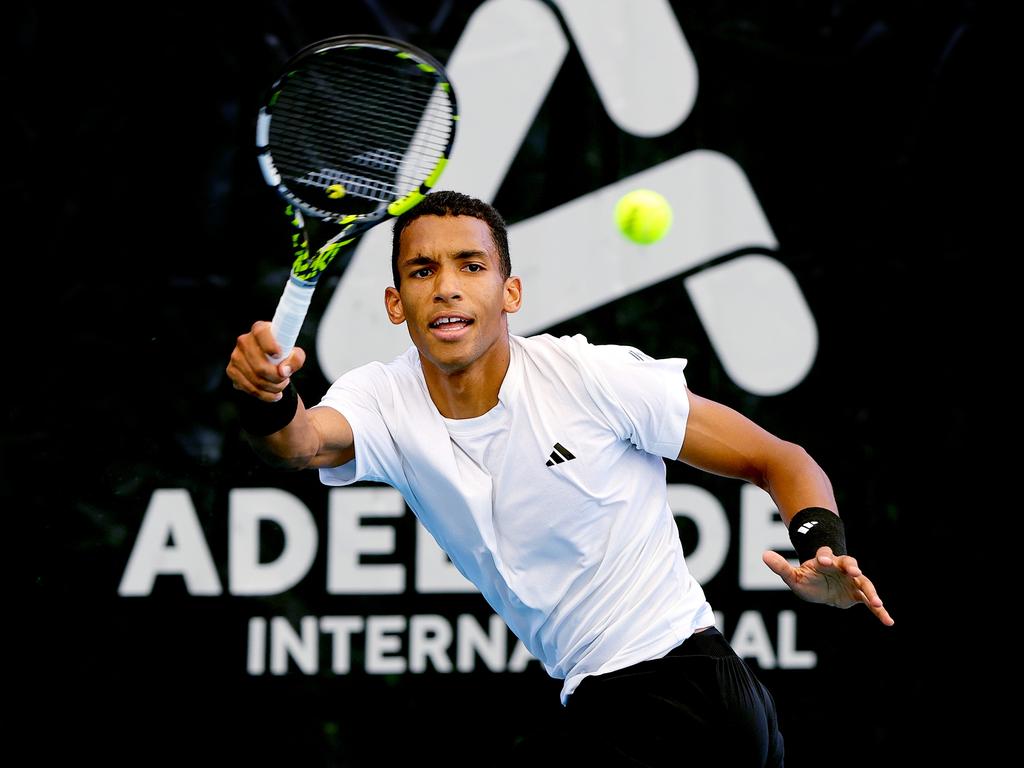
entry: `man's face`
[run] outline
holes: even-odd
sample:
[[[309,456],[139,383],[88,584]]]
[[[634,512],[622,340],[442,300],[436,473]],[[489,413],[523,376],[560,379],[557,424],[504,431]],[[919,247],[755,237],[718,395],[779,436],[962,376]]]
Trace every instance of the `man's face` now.
[[[388,315],[394,324],[407,323],[410,337],[424,359],[446,374],[463,370],[504,344],[507,336],[506,313],[518,311],[521,299],[520,280],[514,276],[504,280],[501,274],[499,256],[485,222],[470,216],[430,216],[416,218],[402,231],[397,265],[401,289],[387,288],[385,298]]]

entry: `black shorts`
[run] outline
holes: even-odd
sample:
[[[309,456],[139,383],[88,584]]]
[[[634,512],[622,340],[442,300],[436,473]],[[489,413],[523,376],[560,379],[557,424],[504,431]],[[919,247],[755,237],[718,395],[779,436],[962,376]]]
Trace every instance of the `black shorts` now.
[[[719,765],[733,768],[783,766],[784,748],[772,696],[716,629],[710,628],[695,634],[663,658],[642,662],[621,670],[585,678],[570,697],[557,739],[549,739],[544,750],[518,750],[522,763],[534,766],[547,764],[601,766],[684,766]]]

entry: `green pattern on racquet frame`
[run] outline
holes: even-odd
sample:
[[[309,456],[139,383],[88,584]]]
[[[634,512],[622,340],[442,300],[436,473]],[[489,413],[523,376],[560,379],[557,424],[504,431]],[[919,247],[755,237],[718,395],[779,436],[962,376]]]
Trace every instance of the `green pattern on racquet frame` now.
[[[273,329],[284,358],[291,352],[305,316],[317,279],[343,248],[366,230],[415,206],[437,181],[444,168],[454,140],[458,114],[455,93],[441,65],[425,52],[397,40],[372,36],[341,36],[320,41],[303,49],[288,62],[259,113],[257,124],[258,160],[265,179],[287,202],[286,212],[295,229],[292,240],[293,267],[273,320]],[[340,231],[312,254],[303,215],[339,225]]]

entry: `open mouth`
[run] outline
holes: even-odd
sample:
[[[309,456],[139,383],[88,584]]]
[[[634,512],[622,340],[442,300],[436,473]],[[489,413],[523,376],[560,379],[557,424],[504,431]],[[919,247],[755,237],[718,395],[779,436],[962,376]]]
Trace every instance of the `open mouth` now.
[[[446,315],[437,318],[428,325],[433,330],[437,330],[443,332],[453,332],[461,330],[467,327],[473,323],[472,319],[466,317],[455,315]]]

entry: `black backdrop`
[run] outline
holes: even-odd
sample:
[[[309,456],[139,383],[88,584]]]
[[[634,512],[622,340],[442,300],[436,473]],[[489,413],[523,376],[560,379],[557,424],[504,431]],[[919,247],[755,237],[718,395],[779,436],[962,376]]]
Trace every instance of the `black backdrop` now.
[[[336,599],[322,593],[323,553],[306,583],[275,598],[192,597],[177,578],[163,578],[148,598],[123,598],[116,591],[151,496],[157,488],[188,488],[219,569],[226,570],[225,498],[231,487],[287,487],[321,517],[325,503],[315,475],[293,476],[264,469],[241,440],[222,371],[235,336],[271,312],[286,271],[277,203],[263,185],[251,150],[257,104],[283,59],[304,44],[332,34],[366,32],[404,37],[445,60],[478,2],[171,4],[120,12],[88,5],[59,10],[43,3],[20,6],[8,31],[5,203],[9,232],[8,367],[2,483],[13,534],[9,541],[19,598],[5,624],[25,649],[8,658],[16,678],[27,683],[15,727],[41,765],[65,753],[144,765],[186,758],[191,763],[350,765],[426,763],[485,765],[517,738],[546,728],[558,714],[557,685],[533,664],[523,674],[248,676],[243,662],[249,616],[425,612],[417,596]],[[956,695],[964,674],[949,632],[973,619],[954,580],[940,572],[961,549],[956,518],[967,511],[967,481],[956,468],[970,417],[956,384],[975,341],[968,319],[979,294],[980,180],[970,148],[984,146],[974,3],[806,2],[787,4],[672,3],[698,63],[701,87],[694,113],[678,130],[638,143],[596,118],[599,108],[573,47],[535,128],[545,151],[523,154],[494,202],[512,223],[691,148],[717,149],[742,165],[782,246],[776,255],[796,276],[818,323],[820,346],[812,373],[794,391],[767,399],[733,386],[713,354],[679,280],[670,280],[551,329],[689,358],[689,385],[808,448],[832,477],[853,549],[898,623],[886,630],[861,611],[816,610],[785,595],[766,597],[772,607],[800,611],[800,644],[818,652],[814,671],[762,670],[782,713],[791,765],[893,763],[900,748],[922,757],[946,755],[966,744]],[[734,551],[708,597],[728,614],[740,611]],[[312,353],[312,334],[336,277],[322,285],[301,342]],[[735,518],[735,484],[701,477]],[[476,595],[448,601],[448,611],[487,615]],[[311,363],[299,387],[317,394],[327,384]],[[565,129],[564,113],[593,117],[589,133]],[[695,482],[693,470],[673,465],[670,482]],[[586,147],[598,147],[603,162],[585,165]]]

